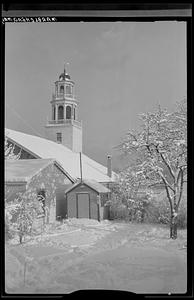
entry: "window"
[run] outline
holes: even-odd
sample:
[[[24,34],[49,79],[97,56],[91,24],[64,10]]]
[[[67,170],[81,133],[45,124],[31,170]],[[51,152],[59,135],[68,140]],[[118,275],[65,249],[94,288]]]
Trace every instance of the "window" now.
[[[58,143],[62,143],[62,133],[57,133],[57,141]]]
[[[60,86],[60,93],[64,93],[64,86]]]
[[[29,153],[23,149],[21,149],[21,153],[19,157],[21,158],[19,159],[34,159],[36,158]]]
[[[71,86],[70,85],[66,85],[66,94],[69,95],[71,94]]]
[[[63,106],[59,106],[58,109],[58,120],[64,119],[64,110]]]
[[[76,118],[76,111],[74,107],[74,121]]]
[[[66,119],[71,119],[71,108],[72,107],[68,106],[66,108]]]
[[[45,203],[46,195],[45,190],[39,190],[38,193],[37,197],[40,204],[40,209],[38,213],[39,216],[44,215],[45,215]]]

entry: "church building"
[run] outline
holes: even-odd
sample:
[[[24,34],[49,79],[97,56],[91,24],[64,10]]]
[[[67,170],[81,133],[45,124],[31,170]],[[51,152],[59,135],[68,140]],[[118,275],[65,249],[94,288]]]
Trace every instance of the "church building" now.
[[[49,214],[52,218],[79,217],[93,218],[99,220],[107,217],[107,208],[105,204],[110,198],[110,188],[117,178],[117,174],[112,170],[111,157],[107,156],[107,165],[106,167],[85,155],[82,151],[82,124],[78,117],[78,101],[75,96],[75,84],[71,79],[64,67],[64,71],[55,83],[55,91],[50,102],[51,106],[51,115],[50,119],[45,126],[45,132],[46,138],[40,137],[9,129],[4,130],[7,141],[13,145],[16,154],[20,152],[20,160],[25,160],[22,164],[22,168],[30,177],[33,182],[33,191],[39,191],[42,185],[46,186],[47,183],[41,175],[43,171],[39,166],[48,162],[51,166],[44,170],[51,168],[56,168],[60,169],[60,175],[62,179],[56,178],[52,185],[54,195],[51,195],[49,187],[50,181],[44,192],[49,209]],[[20,162],[11,164],[12,168],[12,173],[11,181],[4,183],[15,191],[18,187],[18,180],[21,176]],[[35,175],[32,174],[31,169],[26,169],[37,167]],[[49,171],[50,176],[49,181],[53,177],[53,173]],[[9,172],[8,168],[10,164],[8,162],[6,172]],[[13,169],[16,164],[18,169]],[[30,192],[28,189],[28,183],[26,192]],[[50,203],[53,203],[52,210]],[[60,180],[64,181],[63,185]]]
[[[68,173],[72,177],[76,180],[80,178],[80,152],[82,157],[82,171],[83,179],[90,179],[95,180],[100,183],[107,184],[111,182],[114,182],[117,176],[115,172],[112,171],[111,158],[109,155],[107,159],[107,165],[106,167],[85,155],[82,150],[82,123],[78,117],[78,101],[75,95],[75,84],[64,67],[63,73],[59,75],[58,79],[55,83],[54,88],[54,92],[50,101],[50,118],[45,126],[45,138],[27,134],[10,129],[6,129],[5,135],[6,135],[8,142],[14,145],[16,153],[20,152],[20,159],[35,159],[33,158],[44,159],[53,158],[57,160]]]

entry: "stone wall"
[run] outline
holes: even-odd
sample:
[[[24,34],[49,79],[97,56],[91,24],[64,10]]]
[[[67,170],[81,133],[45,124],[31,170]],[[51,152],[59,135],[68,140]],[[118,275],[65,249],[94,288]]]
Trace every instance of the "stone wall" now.
[[[51,164],[45,168],[36,175],[28,182],[26,186],[25,185],[21,186],[14,183],[14,181],[12,185],[6,185],[5,188],[6,197],[9,198],[13,197],[12,201],[16,197],[18,192],[23,192],[29,201],[36,199],[39,191],[44,190],[46,194],[46,199],[45,203],[46,209],[46,222],[54,222],[56,219],[56,190],[63,185],[67,184],[71,184],[71,182],[61,170],[54,164]]]
[[[60,171],[60,169],[53,164],[50,164],[49,166],[45,168],[35,176],[32,179],[28,184],[26,194],[29,198],[33,198],[33,197],[37,198],[37,195],[40,190],[45,190],[46,194],[46,201],[45,205],[47,208],[46,222],[54,222],[56,219],[56,190],[62,185],[71,183],[71,182],[65,175],[65,174]]]
[[[12,201],[16,198],[19,193],[21,193],[25,192],[26,188],[26,184],[25,183],[23,184],[18,184],[13,182],[12,184],[5,184],[5,199],[7,202],[11,202]]]

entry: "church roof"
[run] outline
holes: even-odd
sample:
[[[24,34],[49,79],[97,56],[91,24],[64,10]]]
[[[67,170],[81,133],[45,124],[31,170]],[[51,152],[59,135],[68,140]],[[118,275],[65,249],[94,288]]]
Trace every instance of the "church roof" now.
[[[27,134],[17,131],[9,129],[6,129],[5,134],[10,141],[15,143],[20,147],[34,155],[37,158],[44,158],[42,159],[51,158],[56,159],[68,174],[74,179],[80,178],[80,157],[79,153],[74,152],[68,148],[61,144],[51,141],[47,139],[32,135]],[[115,172],[112,172],[112,177],[107,176],[107,167],[105,167],[94,160],[83,154],[82,155],[82,179],[92,179],[102,183],[107,182],[111,182],[115,181],[117,176]]]

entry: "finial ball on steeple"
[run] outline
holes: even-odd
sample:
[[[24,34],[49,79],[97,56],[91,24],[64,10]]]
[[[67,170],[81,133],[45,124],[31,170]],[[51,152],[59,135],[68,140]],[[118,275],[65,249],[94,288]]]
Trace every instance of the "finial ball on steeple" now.
[[[59,76],[59,80],[64,80],[62,81],[69,80],[71,79],[70,76],[66,71],[66,65],[70,63],[64,63],[64,72]]]

